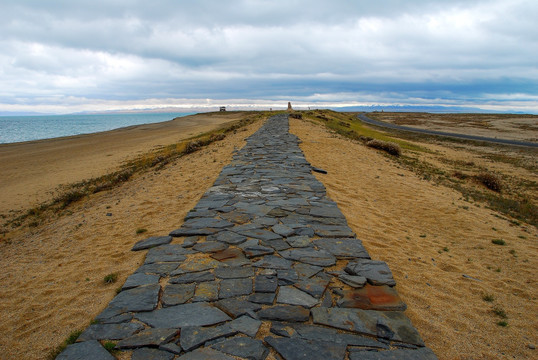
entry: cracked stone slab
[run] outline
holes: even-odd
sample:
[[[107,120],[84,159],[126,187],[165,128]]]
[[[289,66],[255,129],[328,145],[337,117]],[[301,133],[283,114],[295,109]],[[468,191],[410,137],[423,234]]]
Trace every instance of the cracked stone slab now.
[[[122,290],[126,290],[140,286],[144,285],[157,284],[159,283],[160,276],[156,275],[141,273],[134,273],[127,278],[123,286],[122,285]]]
[[[183,284],[197,282],[211,281],[215,280],[214,274],[208,271],[202,271],[200,272],[193,272],[184,274],[174,277],[170,279],[169,283],[174,284]]]
[[[269,307],[262,310],[258,311],[257,315],[262,319],[282,321],[292,321],[301,322],[308,321],[310,313],[309,310],[301,306],[289,305],[278,305]]]
[[[298,360],[303,359],[318,360],[339,359],[344,360],[346,353],[346,345],[339,343],[332,343],[324,341],[319,341],[306,340],[298,338],[282,338],[266,337],[264,340],[282,356],[284,360]]]
[[[248,237],[266,241],[271,240],[276,240],[281,239],[281,236],[276,234],[273,232],[261,229],[254,229],[250,230],[246,230],[238,231],[239,233],[240,234]]]
[[[207,359],[216,360],[235,360],[234,358],[211,348],[201,348],[190,352],[183,355],[178,358],[178,360],[209,360]]]
[[[217,307],[226,313],[235,318],[253,312],[260,310],[262,306],[245,300],[234,298],[229,298],[227,299],[220,300],[214,303]]]
[[[186,303],[194,296],[195,286],[196,286],[193,282],[188,284],[168,284],[164,289],[161,301],[164,307],[172,306]]]
[[[333,255],[328,252],[324,250],[318,250],[311,248],[302,248],[300,249],[295,249],[280,251],[280,255],[285,258],[291,260],[298,261],[312,265],[325,267],[332,266],[336,264],[336,259]]]
[[[227,354],[251,360],[264,360],[269,352],[269,349],[264,345],[262,341],[246,337],[233,337],[233,338],[211,345],[211,349],[212,348]]]
[[[117,340],[125,338],[130,336],[144,329],[144,325],[133,323],[121,323],[117,324],[93,324],[88,327],[79,337],[76,341],[101,340]]]
[[[360,288],[364,287],[367,281],[367,279],[363,276],[351,275],[345,274],[341,274],[337,276],[339,280],[348,285],[355,288]]]
[[[157,246],[170,243],[172,241],[172,237],[170,236],[157,236],[155,237],[150,237],[143,240],[138,241],[133,247],[130,251],[136,251],[148,249]]]
[[[251,267],[225,267],[221,268],[214,269],[215,276],[222,279],[245,278],[254,276],[254,269]]]
[[[272,305],[277,294],[273,293],[254,293],[248,297],[248,301],[255,303],[268,305]]]
[[[193,251],[189,249],[185,248],[178,244],[169,244],[165,245],[162,245],[151,248],[148,252],[145,259],[145,264],[159,263],[174,262],[181,262],[187,259],[185,255],[193,253]]]
[[[213,327],[186,327],[182,328],[180,336],[180,342],[181,348],[186,351],[190,351],[197,348],[202,345],[208,341],[230,336],[237,334],[237,330],[233,329],[227,324],[219,326]]]
[[[97,360],[116,360],[99,342],[95,340],[90,341],[80,342],[72,344],[67,346],[65,350],[56,357],[56,359],[61,360],[84,360],[88,359]]]
[[[216,241],[206,241],[204,242],[200,242],[196,243],[193,247],[194,250],[199,251],[205,253],[212,253],[224,250],[228,248],[228,244]]]
[[[318,304],[318,300],[310,295],[292,286],[281,286],[279,290],[277,299],[277,303],[293,305],[299,305],[307,308],[311,308]]]
[[[290,269],[293,263],[290,261],[281,257],[273,255],[268,255],[263,257],[263,258],[252,264],[252,266],[257,267],[276,269]]]
[[[226,243],[231,245],[235,245],[240,244],[246,241],[247,237],[243,235],[241,235],[231,231],[222,231],[214,235],[208,236],[208,240],[214,241],[218,241]]]
[[[200,229],[209,228],[217,229],[224,228],[232,227],[234,224],[226,220],[219,219],[213,218],[195,218],[189,219],[183,224],[183,227],[188,228]]]
[[[174,358],[174,354],[167,351],[151,348],[141,348],[133,351],[132,355],[131,360],[171,360]]]
[[[385,312],[381,311],[344,308],[328,308],[316,307],[311,310],[314,323],[329,326],[336,328],[375,336],[389,340],[402,342],[420,346],[424,346],[424,343],[417,331],[412,325],[410,321],[402,312],[396,311],[389,311]]]
[[[253,246],[248,246],[243,249],[245,253],[248,258],[252,258],[272,254],[276,251],[272,248],[260,245],[255,245]]]
[[[219,309],[204,302],[199,302],[195,303],[189,303],[160,309],[149,312],[138,313],[134,316],[140,321],[156,328],[182,328],[188,326],[201,326],[212,325],[231,320],[231,318]]]
[[[222,280],[220,284],[219,297],[221,299],[230,298],[245,295],[249,295],[252,291],[252,278],[243,278],[241,279],[226,279]]]
[[[293,248],[301,248],[308,247],[312,245],[312,241],[310,237],[305,235],[300,235],[298,236],[294,236],[286,238],[286,242]]]
[[[330,280],[326,280],[319,277],[314,277],[307,279],[301,280],[294,284],[294,286],[303,291],[307,293],[317,299],[321,298],[326,290]]]
[[[278,279],[276,276],[272,275],[259,275],[255,277],[254,282],[254,288],[255,292],[264,293],[274,293],[276,290],[278,286]]]
[[[148,285],[142,286],[120,292],[109,304],[110,308],[118,309],[118,314],[121,313],[135,311],[152,311],[157,305],[160,288],[159,284]]]
[[[371,258],[363,246],[361,241],[358,239],[328,238],[330,239],[317,239],[312,242],[319,248],[325,250],[329,252],[339,259],[345,259],[364,258],[368,259]]]
[[[246,315],[244,315],[228,323],[231,328],[239,332],[251,337],[255,337],[262,323],[260,320],[254,319]]]
[[[195,293],[193,299],[192,297],[192,302],[201,302],[214,301],[218,300],[218,293],[219,285],[215,280],[210,282],[204,282],[197,284]]]
[[[361,276],[367,278],[368,282],[373,285],[384,285],[395,286],[396,283],[388,266],[385,262],[381,261],[372,260],[364,259],[360,259],[348,263],[345,269],[346,272],[352,275],[356,275]]]
[[[161,344],[167,343],[171,340],[177,335],[178,331],[177,329],[165,328],[150,328],[143,331],[122,340],[116,344],[116,349],[130,349],[147,346],[158,346]]]

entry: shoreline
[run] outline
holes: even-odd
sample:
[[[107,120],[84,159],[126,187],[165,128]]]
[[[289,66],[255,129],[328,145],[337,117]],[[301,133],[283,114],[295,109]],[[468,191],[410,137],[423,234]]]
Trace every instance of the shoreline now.
[[[59,185],[75,183],[116,170],[126,161],[153,150],[220,127],[243,117],[247,113],[228,112],[224,113],[203,113],[185,116],[162,122],[129,126],[107,131],[56,138],[5,144],[0,144],[0,160],[3,170],[0,174],[0,182],[3,190],[0,196],[0,215],[25,210],[50,199]]]

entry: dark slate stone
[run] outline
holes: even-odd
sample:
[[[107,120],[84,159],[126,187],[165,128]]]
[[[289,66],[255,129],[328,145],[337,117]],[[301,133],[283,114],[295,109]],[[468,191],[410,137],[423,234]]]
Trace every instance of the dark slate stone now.
[[[373,260],[363,259],[358,260],[348,263],[345,269],[346,272],[352,275],[356,275],[366,277],[369,283],[375,285],[387,285],[392,286],[397,285],[388,266],[385,262]]]
[[[208,241],[204,242],[199,242],[193,246],[194,250],[206,253],[211,253],[220,251],[224,250],[229,247],[228,246],[227,244],[221,242],[215,241]]]
[[[269,350],[264,346],[262,341],[246,337],[236,337],[217,343],[210,347],[227,354],[244,358],[251,360],[264,360],[268,354]]]
[[[162,350],[178,355],[182,352],[182,350],[180,346],[173,342],[169,342],[169,343],[159,345],[159,349]]]
[[[131,321],[133,317],[133,315],[128,313],[106,318],[102,318],[100,314],[96,319],[99,323],[104,324],[113,324],[126,323]],[[106,311],[107,310],[103,311],[106,312]]]
[[[254,276],[254,269],[251,267],[222,267],[214,270],[215,275],[219,278],[223,279],[244,278],[250,277]]]
[[[350,238],[355,237],[355,233],[347,226],[331,225],[313,224],[312,227],[316,235],[317,235],[323,238]]]
[[[313,277],[313,278],[301,280],[294,284],[294,286],[303,291],[309,294],[319,300],[323,295],[330,281],[323,279],[319,277]]]
[[[370,337],[338,332],[336,329],[328,328],[314,325],[300,324],[288,324],[287,327],[292,327],[295,332],[295,335],[308,340],[318,340],[327,341],[333,343],[342,343],[348,346],[362,346],[372,348],[388,349],[390,348],[387,344],[377,341]]]
[[[324,207],[312,207],[310,210],[310,215],[316,217],[340,218],[344,217],[340,210],[336,207],[322,206]]]
[[[244,251],[247,257],[250,258],[267,255],[273,254],[275,250],[273,248],[267,247],[260,245],[256,245],[252,246],[244,247]]]
[[[186,351],[190,351],[197,348],[205,343],[205,342],[219,338],[231,336],[236,334],[238,331],[233,329],[227,324],[219,326],[213,327],[185,327],[181,329],[180,340],[180,344],[182,349]]]
[[[216,252],[210,255],[213,258],[223,263],[233,267],[238,267],[246,264],[250,264],[250,262],[244,255],[241,249],[237,248],[229,248],[222,251]]]
[[[177,329],[165,328],[149,328],[130,337],[124,339],[117,343],[116,346],[117,349],[129,349],[147,346],[158,346],[161,344],[166,343],[173,339],[177,335],[178,331]]]
[[[312,265],[325,267],[332,266],[336,264],[336,258],[331,254],[323,250],[316,250],[312,248],[303,248],[299,249],[295,249],[280,251],[280,255],[287,259],[291,260],[298,261]]]
[[[127,278],[123,286],[122,285],[122,290],[126,290],[140,286],[154,284],[158,284],[160,277],[159,275],[155,275],[140,273],[134,273]]]
[[[437,358],[433,352],[428,348],[419,348],[415,350],[413,349],[400,349],[389,351],[372,352],[356,349],[350,350],[349,355],[349,360],[437,360]]]
[[[294,234],[295,230],[285,225],[279,224],[275,224],[271,229],[273,232],[281,236],[286,237],[290,236],[290,235]]]
[[[234,224],[228,221],[220,219],[212,218],[196,218],[192,219],[186,220],[182,227],[189,228],[199,229],[210,228],[218,229],[223,228],[232,227]]]
[[[308,236],[309,238],[314,236],[315,235],[315,231],[312,228],[308,227],[303,227],[295,229],[295,234],[301,236]]]
[[[289,270],[277,270],[278,285],[291,285],[298,281],[299,277],[296,270],[292,269],[287,269]]]
[[[165,244],[169,244],[172,240],[172,236],[159,236],[157,237],[150,237],[146,239],[138,241],[133,247],[130,251],[137,251],[151,248],[157,246]]]
[[[162,263],[157,263],[145,264],[139,267],[136,271],[136,273],[154,274],[158,274],[162,276],[165,276],[177,269],[180,264],[179,262],[164,262]]]
[[[355,288],[360,288],[364,286],[366,284],[367,280],[365,277],[361,276],[344,274],[340,274],[338,277],[339,280],[348,285]]]
[[[260,310],[257,314],[261,319],[273,320],[282,321],[292,321],[301,322],[308,321],[310,313],[309,310],[301,306],[285,305],[277,305]]]
[[[270,217],[257,217],[253,222],[257,224],[259,224],[263,226],[272,226],[277,224],[278,222],[278,220],[274,218]]]
[[[278,352],[282,356],[284,360],[302,360],[306,359],[313,360],[344,359],[346,354],[346,348],[345,344],[333,343],[322,341],[313,341],[296,338],[282,338],[266,337],[264,340]]]
[[[272,305],[274,301],[276,294],[274,293],[254,293],[248,297],[248,301],[255,303],[270,305]]]
[[[281,286],[278,293],[277,302],[278,303],[293,305],[299,305],[305,307],[310,308],[318,304],[318,300],[306,293],[294,287],[290,286]]]
[[[310,237],[305,235],[299,235],[301,236],[296,236],[288,237],[286,240],[289,245],[293,248],[302,248],[307,247],[312,245],[312,241]]]
[[[280,251],[285,250],[290,248],[290,246],[287,242],[282,239],[279,239],[275,240],[270,240],[262,241],[262,244],[270,247],[277,251]]]
[[[206,208],[207,209],[202,209],[201,207],[197,206],[196,208],[192,210],[185,216],[184,220],[187,220],[195,218],[208,217],[213,217],[217,215],[215,211],[211,211]]]
[[[79,337],[76,341],[101,340],[117,340],[125,338],[130,336],[139,331],[143,330],[144,326],[140,324],[130,323],[121,323],[117,324],[93,324],[88,327]]]
[[[198,236],[189,236],[184,239],[182,244],[180,245],[185,248],[190,248],[195,244],[198,242],[199,238]]]
[[[296,263],[293,267],[296,271],[299,277],[299,278],[306,279],[311,277],[317,274],[324,269],[323,268],[323,267],[316,266],[308,264],[302,263]]]
[[[221,281],[220,286],[219,294],[219,298],[222,299],[240,296],[245,295],[252,293],[252,278],[244,278],[242,279],[225,279]]]
[[[215,360],[235,360],[235,359],[211,348],[201,348],[185,354],[179,357],[178,360],[210,360],[208,359]]]
[[[331,239],[319,239],[312,241],[316,246],[331,253],[339,259],[345,259],[362,258],[369,259],[370,257],[359,239],[329,238]]]
[[[292,262],[281,257],[273,255],[267,255],[253,264],[252,265],[252,266],[257,267],[277,269],[290,269],[292,265]]]
[[[153,327],[162,328],[180,328],[188,326],[203,326],[216,324],[230,320],[230,317],[217,308],[210,305],[204,302],[198,302],[179,305],[155,310],[151,312],[139,313],[135,315],[137,319]]]
[[[180,275],[176,277],[171,278],[169,282],[169,283],[174,284],[184,284],[188,283],[197,282],[211,281],[215,280],[215,276],[211,272],[207,271],[204,271],[200,272],[193,272]]]
[[[66,349],[55,358],[61,360],[86,360],[90,359],[95,360],[115,360],[115,358],[106,350],[103,347],[98,341],[94,340],[76,343],[75,343],[66,347]]]
[[[424,346],[423,341],[418,333],[404,313],[397,311],[390,311],[386,312],[380,311],[345,308],[325,308],[319,307],[312,309],[313,321],[317,324],[325,325],[345,330],[377,336],[388,340],[408,343],[420,346]]]
[[[148,285],[142,286],[120,292],[110,303],[108,306],[119,310],[118,314],[121,313],[135,311],[152,311],[157,305],[160,288],[159,284]]]
[[[254,284],[254,290],[255,292],[266,293],[274,293],[276,290],[278,286],[278,280],[276,276],[266,275],[259,275],[255,277]]]
[[[191,302],[210,301],[214,301],[218,300],[218,289],[219,287],[216,281],[210,282],[202,282],[197,284],[195,294]]]
[[[244,315],[248,313],[258,311],[263,307],[258,304],[255,304],[248,301],[234,298],[220,300],[214,303],[215,307],[216,306],[226,313],[235,318]]]
[[[232,329],[236,330],[241,333],[254,338],[256,335],[262,323],[260,320],[254,319],[246,315],[244,315],[228,323]]]
[[[131,360],[172,360],[175,355],[169,352],[151,348],[141,348],[133,351],[132,355]]]
[[[162,301],[163,307],[173,306],[176,305],[183,304],[190,300],[194,295],[195,285],[193,282],[188,284],[168,284],[164,289],[162,297]]]
[[[201,236],[206,236],[211,235],[219,231],[217,230],[219,229],[209,228],[201,228],[203,229],[195,228],[180,228],[170,232],[169,235],[173,237],[180,237]]]
[[[214,240],[226,243],[233,245],[236,245],[242,243],[247,240],[247,236],[241,235],[231,231],[222,231],[214,235],[208,237],[208,241],[209,240],[213,241]]]
[[[268,240],[274,240],[281,239],[281,236],[274,233],[273,232],[261,229],[253,229],[251,230],[247,230],[239,231],[240,234],[248,237],[255,238],[261,240],[267,241]]]

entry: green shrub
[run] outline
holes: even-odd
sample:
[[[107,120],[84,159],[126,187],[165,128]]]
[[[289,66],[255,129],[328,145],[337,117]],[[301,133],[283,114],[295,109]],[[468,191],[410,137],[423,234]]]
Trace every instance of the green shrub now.
[[[480,183],[484,185],[489,189],[496,192],[500,192],[502,188],[502,184],[500,179],[497,175],[490,173],[483,172],[476,176],[476,177]]]
[[[104,283],[107,284],[115,283],[117,281],[118,275],[117,273],[113,273],[106,275],[104,278]]]
[[[498,245],[504,245],[507,243],[502,239],[495,239],[491,241],[493,242],[491,243]]]

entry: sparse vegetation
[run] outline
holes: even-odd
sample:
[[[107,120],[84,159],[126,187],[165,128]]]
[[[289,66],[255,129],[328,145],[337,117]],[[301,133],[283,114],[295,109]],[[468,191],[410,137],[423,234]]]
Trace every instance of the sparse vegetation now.
[[[47,358],[51,360],[55,359],[67,346],[72,344],[76,342],[77,338],[81,335],[83,331],[81,330],[76,330],[72,332],[71,332],[69,336],[65,339],[63,343],[58,346],[50,352]]]
[[[146,233],[148,230],[145,228],[138,228],[137,230],[136,228],[136,233],[137,235],[140,234]]]
[[[505,311],[500,305],[496,305],[493,309],[493,313],[503,319],[506,319],[507,317],[507,315]]]
[[[498,321],[497,324],[499,326],[504,327],[508,326],[508,322],[503,320],[502,321]]]
[[[116,273],[113,273],[106,275],[103,280],[105,284],[109,284],[114,283],[116,282],[118,278],[118,274]]]
[[[493,244],[500,245],[502,246],[506,244],[506,242],[502,239],[493,239],[492,242]]]
[[[400,156],[401,154],[401,149],[399,145],[395,143],[391,142],[388,142],[374,139],[367,142],[366,145],[370,147],[385,151],[386,152],[392,155],[396,156]]]
[[[493,302],[494,300],[494,296],[491,294],[484,294],[482,297],[483,300],[487,302]]]
[[[496,192],[500,192],[502,188],[502,186],[500,178],[496,175],[492,173],[487,172],[483,172],[475,176],[477,180],[484,185],[489,189]]]
[[[112,353],[116,351],[115,348],[116,344],[115,342],[107,341],[103,343],[103,347],[109,352]]]

